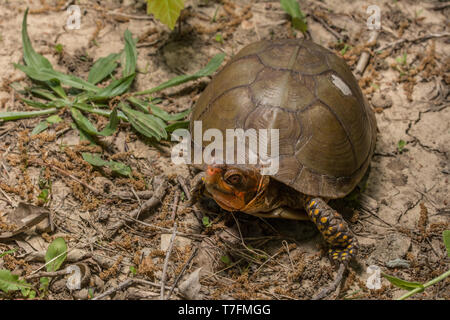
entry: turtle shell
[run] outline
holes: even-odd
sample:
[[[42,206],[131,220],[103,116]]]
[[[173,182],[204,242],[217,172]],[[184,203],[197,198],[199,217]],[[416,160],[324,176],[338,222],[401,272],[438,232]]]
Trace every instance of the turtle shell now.
[[[272,41],[261,41],[248,45],[235,55],[211,81],[198,100],[191,115],[191,133],[194,119],[202,121],[202,131],[212,128],[220,129],[225,135],[225,129],[279,129],[279,169],[273,178],[307,195],[329,198],[338,198],[349,194],[361,179],[367,169],[375,146],[376,136],[376,122],[374,114],[351,71],[343,59],[326,49],[308,40],[294,39]],[[204,146],[211,142],[202,142]]]

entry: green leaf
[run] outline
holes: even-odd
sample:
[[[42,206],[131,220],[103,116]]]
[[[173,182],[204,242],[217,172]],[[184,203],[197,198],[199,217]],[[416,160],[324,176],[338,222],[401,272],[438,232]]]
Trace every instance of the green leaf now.
[[[30,100],[23,98],[19,98],[28,105],[32,107],[43,109],[47,109],[51,107],[50,106],[40,102]]]
[[[153,14],[155,18],[159,20],[163,23],[167,25],[171,30],[173,30],[181,11],[184,7],[184,0],[147,0],[147,14]]]
[[[164,110],[157,106],[141,100],[136,98],[137,97],[129,97],[128,100],[129,101],[134,105],[138,107],[145,113],[149,113],[149,107],[150,109],[152,114],[160,118],[165,121],[177,121],[185,118],[191,111],[190,109],[181,112],[176,114],[170,114]]]
[[[213,57],[205,67],[194,74],[190,75],[186,75],[178,76],[158,86],[148,90],[137,92],[133,95],[153,94],[152,93],[171,87],[179,85],[188,81],[195,80],[202,77],[211,75],[213,73],[217,70],[223,61],[225,57],[225,53],[220,53]]]
[[[129,120],[135,130],[136,130],[143,135],[150,138],[155,138],[159,140],[162,138],[167,139],[167,133],[164,129],[166,125],[162,120],[151,115],[140,112],[135,110],[123,103],[121,103],[120,106],[122,110]]]
[[[89,105],[82,103],[74,103],[73,106],[74,107],[80,110],[86,111],[90,113],[101,115],[109,118],[111,115],[112,111],[98,108],[95,108]],[[119,111],[117,114],[117,117],[122,120],[127,121],[128,121],[128,119],[123,112]]]
[[[91,122],[76,108],[72,107],[71,112],[73,118],[79,128],[85,132],[91,135],[95,136],[99,135],[104,136],[109,136],[114,133],[117,127],[119,120],[117,115],[117,111],[116,107],[111,113],[110,116],[110,120],[107,126],[103,130],[99,132]]]
[[[0,290],[1,290],[7,293],[10,291],[14,291],[31,288],[31,285],[27,283],[23,280],[19,280],[19,276],[17,275],[12,274],[11,271],[5,269],[1,269],[0,272]]]
[[[63,238],[59,237],[54,240],[49,246],[46,253],[45,258],[45,262],[47,263],[46,268],[48,272],[53,272],[58,270],[61,266],[65,260],[67,256],[67,246],[65,241]],[[48,263],[48,262],[52,260],[54,260],[52,262]]]
[[[13,250],[9,250],[4,252],[0,254],[0,258],[1,258],[6,255],[14,253],[14,252],[18,250],[16,249],[11,249]]]
[[[179,121],[181,122],[176,122],[172,124],[169,125],[165,128],[168,133],[171,133],[177,129],[188,129],[189,127],[189,121]]]
[[[405,146],[406,146],[406,142],[403,140],[399,140],[398,143],[397,147],[398,151],[398,152],[402,152]]]
[[[27,23],[28,7],[24,14],[22,25],[22,40],[24,55],[24,60],[26,64],[32,68],[36,69],[43,68],[47,68],[52,69],[52,66],[48,59],[37,53],[36,53],[31,44],[30,38],[29,38],[27,30]]]
[[[98,167],[102,167],[106,166],[110,168],[112,171],[124,176],[130,177],[131,175],[131,168],[125,164],[113,161],[107,161],[102,159],[99,154],[86,153],[82,153],[82,155],[83,159],[92,165]]]
[[[137,271],[135,267],[134,266],[130,266],[129,269],[132,274],[135,275],[137,274]]]
[[[409,291],[418,288],[422,288],[421,292],[422,291],[423,291],[424,287],[423,285],[417,282],[411,282],[404,280],[382,273],[383,278],[384,277],[393,284],[393,285],[398,287]]]
[[[38,194],[38,199],[44,200],[43,201],[44,203],[48,202],[49,198],[48,200],[49,193],[49,189],[43,189],[39,195]]]
[[[47,123],[51,124],[55,124],[59,123],[63,121],[58,115],[55,115],[48,117],[46,120]]]
[[[116,54],[112,53],[106,57],[101,58],[96,61],[92,67],[89,73],[88,78],[88,82],[95,84],[99,83],[112,73],[116,69],[118,65],[115,61],[119,58],[120,54]]]
[[[102,89],[94,95],[88,98],[92,101],[104,100],[112,98],[120,95],[126,92],[132,83],[135,77],[135,74],[134,74],[129,75],[129,76],[112,81],[108,86]]]
[[[289,14],[292,18],[292,26],[296,29],[304,33],[307,31],[307,25],[306,23],[305,16],[300,9],[299,5],[297,0],[282,0],[280,1],[282,9]]]
[[[44,121],[42,121],[32,130],[31,135],[31,136],[36,135],[42,132],[48,128],[48,122]]]
[[[202,218],[202,222],[205,227],[207,227],[211,226],[211,221],[210,223],[209,217],[205,216]]]
[[[82,153],[82,156],[84,160],[94,166],[99,167],[106,166],[108,163],[108,161],[102,159],[99,154],[86,153]]]
[[[220,258],[222,262],[226,264],[227,266],[231,265],[232,262],[231,261],[230,257],[227,255],[223,255],[225,256],[221,256],[221,258]]]
[[[28,7],[24,14],[22,25],[22,40],[25,64],[34,69],[40,69],[42,68],[53,69],[51,64],[48,59],[41,55],[35,52],[31,44],[30,38],[29,38],[27,30],[27,23]],[[61,97],[65,98],[66,96],[65,92],[59,83],[51,81],[46,81],[46,84],[52,89]]]
[[[48,100],[53,101],[57,100],[58,98],[49,91],[44,89],[37,88],[33,88],[29,91],[31,91],[31,93],[38,96]]]
[[[32,111],[14,112],[0,112],[0,120],[8,121],[11,120],[16,120],[35,117],[42,115],[45,115],[55,113],[58,111],[56,108],[50,108],[52,109],[48,109],[36,111]]]
[[[123,72],[123,77],[127,77],[131,75],[135,74],[135,72],[137,61],[137,53],[136,44],[132,37],[131,31],[127,30],[126,30],[124,35],[125,41],[125,66]]]
[[[448,257],[450,257],[450,230],[444,230],[443,233],[443,239],[447,252]]]
[[[100,89],[94,85],[82,79],[72,75],[67,75],[49,68],[42,68],[38,69],[18,64],[14,64],[15,68],[19,69],[26,74],[31,78],[38,81],[48,82],[49,81],[58,80],[67,85],[78,89],[83,90],[94,92],[100,91]]]

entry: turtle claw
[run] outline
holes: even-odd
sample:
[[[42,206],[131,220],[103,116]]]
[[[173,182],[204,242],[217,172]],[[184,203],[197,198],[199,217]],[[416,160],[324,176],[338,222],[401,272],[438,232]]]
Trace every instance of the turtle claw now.
[[[346,264],[342,263],[340,263],[338,271],[335,280],[328,286],[324,288],[316,295],[311,299],[316,300],[320,300],[326,297],[337,290],[337,289],[341,283],[342,282],[344,273],[347,268]]]

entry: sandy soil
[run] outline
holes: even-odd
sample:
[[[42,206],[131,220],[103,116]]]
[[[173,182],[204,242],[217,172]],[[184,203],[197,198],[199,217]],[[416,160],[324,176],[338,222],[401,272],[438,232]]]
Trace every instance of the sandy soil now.
[[[326,256],[326,244],[311,223],[261,219],[241,214],[229,215],[209,202],[206,214],[212,223],[208,228],[197,220],[193,211],[182,205],[186,197],[181,188],[179,178],[189,182],[193,174],[186,166],[173,166],[167,154],[169,144],[157,147],[145,142],[127,125],[123,125],[117,134],[104,140],[104,157],[121,160],[133,168],[133,178],[126,179],[96,170],[82,160],[80,153],[88,147],[79,143],[78,133],[70,128],[70,113],[65,110],[60,113],[65,122],[30,140],[29,133],[41,119],[0,122],[0,231],[8,230],[7,218],[20,201],[42,206],[38,198],[41,179],[51,180],[51,200],[43,206],[50,208],[51,226],[46,220],[36,227],[11,238],[0,240],[0,252],[17,248],[14,253],[0,258],[0,267],[25,278],[43,265],[45,250],[54,238],[63,237],[68,243],[69,255],[65,265],[78,264],[87,269],[81,290],[69,291],[66,286],[67,276],[54,276],[44,299],[89,299],[119,285],[131,277],[142,279],[107,296],[112,299],[158,299],[165,258],[175,220],[179,231],[167,265],[165,287],[178,283],[170,298],[225,299],[309,299],[337,274]],[[300,1],[313,40],[343,56],[354,71],[362,52],[371,52],[369,63],[358,81],[375,111],[379,130],[376,151],[363,187],[345,199],[332,202],[333,206],[341,211],[361,244],[361,251],[342,285],[330,299],[392,299],[406,292],[394,287],[383,277],[381,289],[371,290],[366,287],[368,265],[377,265],[385,272],[411,281],[426,282],[448,270],[449,263],[442,240],[442,230],[449,229],[450,113],[448,94],[450,79],[449,7],[440,2],[416,1],[361,1]],[[262,39],[303,37],[293,30],[278,1],[239,1],[187,0],[180,23],[173,32],[145,14],[145,1],[93,1],[78,0],[83,15],[80,30],[64,30],[67,14],[55,1],[20,1],[0,1],[0,111],[28,110],[9,83],[32,84],[13,64],[22,61],[21,25],[24,9],[29,6],[28,30],[34,48],[49,59],[56,69],[85,77],[94,60],[123,49],[123,34],[127,28],[138,38],[138,75],[132,90],[148,89],[177,75],[196,72],[216,53],[225,52],[228,59],[246,44]],[[204,78],[158,94],[166,111],[182,111],[193,105],[210,79]],[[149,197],[149,192],[164,194],[162,203],[137,221],[125,223],[125,217]],[[366,25],[368,4],[377,4],[381,9],[381,31],[375,44],[366,45],[370,35]],[[412,299],[450,299],[449,279],[415,295]],[[0,298],[18,298],[20,293],[0,293]],[[63,54],[54,50],[56,44],[63,44]],[[99,117],[91,119],[103,125],[106,121]],[[399,140],[407,142],[403,150],[399,150]],[[403,267],[391,265],[402,258]],[[216,41],[216,34],[222,35],[223,42]],[[42,165],[33,164],[33,159],[40,159]],[[49,165],[58,163],[59,171]],[[38,286],[38,279],[28,280]],[[128,197],[118,197],[120,191]]]

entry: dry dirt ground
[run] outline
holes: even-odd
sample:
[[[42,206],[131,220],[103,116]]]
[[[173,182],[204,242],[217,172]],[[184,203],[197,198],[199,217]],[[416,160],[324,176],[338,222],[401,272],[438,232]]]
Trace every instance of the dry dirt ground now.
[[[113,137],[103,140],[105,159],[119,159],[134,169],[131,179],[118,178],[106,170],[99,171],[83,161],[80,154],[90,148],[79,142],[78,132],[70,128],[70,113],[64,109],[60,114],[64,121],[43,134],[30,139],[30,132],[41,119],[30,119],[13,122],[0,122],[0,232],[11,230],[8,218],[20,201],[50,209],[50,224],[46,219],[36,227],[0,241],[0,251],[17,250],[0,258],[0,269],[8,269],[38,287],[40,279],[29,276],[43,272],[45,250],[53,239],[63,236],[70,250],[64,266],[76,264],[83,269],[82,289],[69,291],[66,285],[67,275],[54,275],[44,299],[89,299],[116,287],[104,299],[159,299],[163,274],[166,289],[177,283],[169,299],[309,299],[336,276],[336,272],[326,255],[326,244],[311,223],[261,219],[242,214],[227,214],[206,202],[210,226],[199,222],[193,210],[183,206],[187,196],[180,185],[193,179],[187,166],[173,166],[168,155],[169,143],[154,146],[144,141],[125,123]],[[368,265],[378,265],[384,273],[423,283],[447,271],[449,263],[442,240],[442,230],[449,229],[450,113],[448,94],[450,79],[449,6],[442,2],[403,0],[396,1],[300,0],[313,40],[343,56],[354,71],[362,52],[370,52],[370,60],[359,82],[376,113],[379,132],[375,154],[365,181],[357,191],[345,199],[331,203],[341,211],[359,240],[361,250],[338,291],[330,299],[394,299],[405,293],[382,278],[380,290],[366,288]],[[65,1],[10,1],[0,0],[0,111],[28,110],[9,83],[32,84],[12,63],[22,62],[21,23],[24,10],[29,5],[28,29],[34,48],[49,59],[56,69],[85,77],[94,60],[123,49],[123,33],[128,28],[138,39],[138,75],[132,90],[147,89],[177,75],[196,72],[215,54],[225,51],[227,60],[246,44],[262,39],[303,37],[293,30],[278,1],[188,0],[180,22],[173,32],[145,14],[145,1],[75,1],[82,9],[81,29],[64,30],[67,15],[64,9]],[[210,79],[202,79],[160,93],[164,109],[171,112],[185,110],[193,105]],[[381,8],[381,29],[377,41],[367,44],[369,37],[366,8],[373,3]],[[450,299],[449,278],[416,295],[412,299]],[[149,213],[134,220],[127,219],[130,213],[154,194],[161,194],[162,204],[156,199]],[[42,181],[51,181],[50,201],[44,204],[38,199]],[[175,221],[178,232],[164,273],[164,263]],[[0,293],[1,298],[21,298],[21,293]],[[91,117],[101,126],[107,122],[100,117]],[[63,54],[56,53],[56,44],[63,44]],[[407,144],[401,149],[401,139]]]

